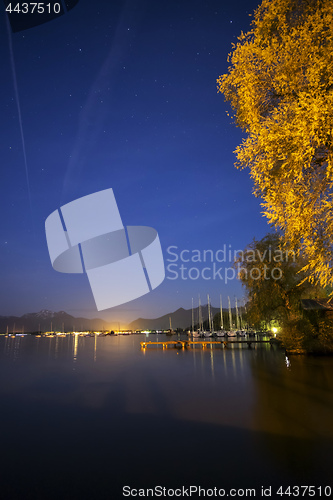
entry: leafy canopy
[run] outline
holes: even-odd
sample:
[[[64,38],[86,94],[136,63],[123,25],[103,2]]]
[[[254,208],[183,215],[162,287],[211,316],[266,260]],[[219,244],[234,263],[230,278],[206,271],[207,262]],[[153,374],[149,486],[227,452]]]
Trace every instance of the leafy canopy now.
[[[236,167],[249,167],[255,188],[254,193],[263,199],[264,212],[270,223],[283,230],[286,240],[291,247],[297,247],[306,260],[305,270],[310,281],[319,283],[324,286],[333,283],[333,144],[333,0],[264,0],[255,12],[251,31],[240,36],[229,57],[231,64],[227,73],[218,78],[218,89],[230,103],[235,112],[235,121],[246,133],[246,137],[235,151],[238,160]]]
[[[297,256],[295,252],[290,250],[279,233],[270,233],[258,241],[254,239],[239,255],[235,263],[235,267],[238,272],[238,277],[246,289],[248,301],[248,321],[258,327],[263,320],[267,325],[273,320],[283,324],[292,318],[298,318],[300,314],[300,299],[305,298],[318,298],[326,296],[326,291],[319,286],[314,286],[303,279],[305,274],[303,270],[305,262],[302,257]]]

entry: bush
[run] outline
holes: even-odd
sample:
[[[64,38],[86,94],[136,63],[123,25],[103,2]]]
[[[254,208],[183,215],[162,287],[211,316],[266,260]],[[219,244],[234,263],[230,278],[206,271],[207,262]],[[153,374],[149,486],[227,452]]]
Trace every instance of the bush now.
[[[286,320],[282,328],[281,335],[284,347],[288,350],[305,350],[310,353],[325,354],[333,353],[333,320],[322,320],[315,326],[310,322],[308,318],[301,318],[299,319],[294,319]]]

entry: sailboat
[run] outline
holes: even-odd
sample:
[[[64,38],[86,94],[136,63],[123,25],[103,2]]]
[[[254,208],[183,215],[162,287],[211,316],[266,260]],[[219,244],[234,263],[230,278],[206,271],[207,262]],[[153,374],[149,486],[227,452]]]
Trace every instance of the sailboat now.
[[[230,337],[234,337],[236,336],[236,332],[233,330],[232,326],[232,317],[231,308],[230,299],[228,295],[229,316],[229,321],[230,329],[227,333],[228,336]]]
[[[235,297],[236,313],[237,332],[235,333],[241,337],[245,337],[246,335],[246,331],[242,329],[242,322],[241,315],[239,314],[237,301],[237,297]]]
[[[209,300],[209,304],[210,320],[210,328],[211,334],[212,336],[216,336],[216,331],[214,329],[214,318],[211,303]],[[209,299],[209,294],[208,297]]]
[[[192,319],[191,332],[188,332],[194,337],[199,337],[200,335],[200,333],[198,331],[194,331],[194,316],[193,301],[193,297],[192,300]]]
[[[191,328],[188,332],[187,331],[188,335],[192,335],[194,330],[194,319],[193,302],[193,296],[192,298],[192,307],[191,324]]]
[[[207,330],[202,331],[202,333],[204,337],[208,337],[212,336],[212,323],[211,316],[210,299],[209,294],[207,294],[207,299],[208,317],[208,322],[209,328],[208,332]]]
[[[221,337],[226,335],[226,331],[223,328],[223,319],[222,302],[222,296],[220,293],[220,331],[219,329],[216,333],[216,336]]]
[[[207,295],[207,300],[208,300],[207,304],[208,310],[208,318],[209,330],[203,330],[203,325],[201,331],[201,335],[205,337],[209,337],[212,336],[211,327],[211,317],[210,304],[209,295]]]
[[[169,325],[170,327],[166,334],[169,335],[173,335],[175,333],[172,328],[171,316],[169,316]]]
[[[236,327],[237,329],[236,334],[239,336],[245,336],[246,334],[242,329],[241,331],[240,322],[240,321],[238,309],[237,297],[235,297],[235,301],[236,317]]]
[[[199,335],[194,335],[197,336],[205,336],[205,331],[203,329],[202,309],[201,308],[201,299],[199,294],[199,329],[197,333]]]

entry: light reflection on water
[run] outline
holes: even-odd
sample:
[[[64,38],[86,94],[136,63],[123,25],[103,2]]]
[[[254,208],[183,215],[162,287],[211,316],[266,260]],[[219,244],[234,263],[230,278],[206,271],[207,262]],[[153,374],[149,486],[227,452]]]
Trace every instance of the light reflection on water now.
[[[54,458],[47,444],[50,439],[57,458],[81,462],[84,456],[95,457],[97,478],[104,483],[100,471],[105,459],[117,478],[115,485],[124,480],[122,464],[126,460],[129,477],[152,484],[147,468],[161,481],[168,477],[173,485],[195,480],[208,481],[214,486],[220,470],[224,471],[223,484],[249,487],[259,481],[265,484],[293,481],[299,485],[301,480],[330,481],[329,467],[333,440],[333,358],[293,357],[287,365],[284,353],[261,344],[250,349],[245,346],[182,349],[155,347],[140,349],[140,340],[170,340],[163,335],[139,335],[91,338],[74,335],[66,337],[40,338],[28,337],[0,337],[0,395],[3,407],[0,417],[2,424],[18,425],[19,433],[7,438],[8,453],[12,460],[20,461],[32,447],[40,464],[44,456],[51,463]],[[89,480],[79,468],[77,476],[87,489]],[[51,422],[52,427],[44,441],[39,441],[46,431],[43,427]],[[75,448],[67,449],[74,435]],[[209,471],[203,469],[209,463]],[[246,467],[240,467],[245,460]]]
[[[76,362],[77,357],[78,343],[79,337],[78,335],[74,335],[74,339],[73,356],[73,361]]]

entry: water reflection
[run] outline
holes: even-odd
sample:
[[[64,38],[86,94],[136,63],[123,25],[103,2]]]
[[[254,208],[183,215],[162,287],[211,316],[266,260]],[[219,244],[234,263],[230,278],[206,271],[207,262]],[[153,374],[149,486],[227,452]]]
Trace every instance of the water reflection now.
[[[236,362],[235,355],[234,346],[232,346],[231,353],[232,362],[233,370],[233,374],[235,378],[237,377]]]
[[[211,368],[212,378],[214,381],[214,349],[211,349],[210,352],[210,362]]]
[[[293,356],[292,361],[292,369],[290,360],[285,358],[283,364],[278,356],[263,351],[257,353],[256,359],[252,359],[252,373],[254,378],[256,391],[255,420],[257,428],[265,432],[265,438],[261,440],[261,446],[267,449],[275,460],[276,466],[283,470],[293,468],[299,478],[305,480],[312,476],[325,477],[330,468],[328,461],[324,459],[333,442],[333,367],[332,358],[300,356]]]
[[[286,367],[289,368],[291,367],[291,363],[287,355],[286,354],[285,359]]]
[[[58,355],[58,350],[59,346],[58,345],[59,341],[59,337],[57,336],[56,335],[55,342],[55,349],[54,358],[57,359]]]
[[[47,444],[50,439],[55,449],[63,442],[63,453],[72,435],[76,447],[71,448],[72,462],[82,463],[82,456],[94,457],[104,471],[104,464],[97,461],[105,448],[105,469],[112,469],[117,477],[121,477],[121,464],[126,463],[133,476],[142,481],[146,478],[143,466],[148,463],[157,478],[161,464],[181,480],[205,479],[203,461],[217,477],[224,470],[223,481],[231,481],[235,470],[249,488],[257,468],[266,480],[295,478],[324,479],[330,463],[333,438],[333,358],[294,357],[287,365],[285,354],[266,345],[251,349],[235,345],[231,347],[175,349],[149,348],[140,350],[140,340],[157,340],[157,336],[82,337],[73,335],[59,338],[0,338],[0,394],[3,410],[0,419],[4,426],[9,421],[19,432],[8,440],[5,450],[20,449],[23,457],[27,455],[23,444],[29,438],[29,451],[44,437]],[[51,452],[42,447],[40,454],[52,460]],[[58,422],[51,429],[43,422]],[[166,336],[158,335],[159,340],[167,340]],[[19,416],[25,414],[23,424]],[[136,477],[136,470],[143,473]]]
[[[97,358],[97,341],[98,335],[95,335],[94,340],[94,362],[96,362]]]
[[[15,361],[19,358],[20,352],[20,346],[23,339],[24,341],[24,337],[11,335],[5,338],[4,352],[6,356],[7,356],[14,361]]]
[[[76,362],[77,358],[78,345],[78,341],[79,339],[78,334],[74,334],[74,338],[73,353],[73,359],[74,363]]]

